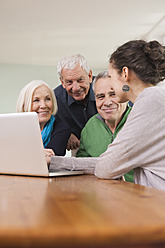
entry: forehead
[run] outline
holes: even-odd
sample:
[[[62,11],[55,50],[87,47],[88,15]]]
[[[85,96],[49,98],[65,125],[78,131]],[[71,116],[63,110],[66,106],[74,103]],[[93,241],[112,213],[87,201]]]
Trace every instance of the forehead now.
[[[110,92],[114,91],[111,85],[110,79],[107,77],[103,78],[101,78],[96,81],[95,88],[95,94],[101,93]]]
[[[33,96],[42,95],[51,95],[49,88],[45,85],[42,85],[37,88],[35,90],[33,94]]]
[[[62,69],[62,78],[73,79],[77,77],[84,76],[86,73],[86,71],[81,67],[80,66],[78,63],[75,68],[71,69]]]

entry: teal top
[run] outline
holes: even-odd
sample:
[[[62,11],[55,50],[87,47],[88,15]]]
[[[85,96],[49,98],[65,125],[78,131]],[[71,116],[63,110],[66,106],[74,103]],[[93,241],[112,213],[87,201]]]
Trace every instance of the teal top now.
[[[86,124],[81,133],[80,146],[77,152],[76,157],[98,157],[107,150],[108,145],[112,143],[118,133],[122,128],[127,119],[128,115],[131,111],[131,107],[129,106],[128,106],[126,111],[125,111],[121,120],[117,126],[114,133],[112,133],[112,132],[106,124],[103,118],[98,114],[97,114],[90,118],[88,122]],[[124,175],[126,181],[133,182],[134,182],[133,171],[133,170],[128,173]]]

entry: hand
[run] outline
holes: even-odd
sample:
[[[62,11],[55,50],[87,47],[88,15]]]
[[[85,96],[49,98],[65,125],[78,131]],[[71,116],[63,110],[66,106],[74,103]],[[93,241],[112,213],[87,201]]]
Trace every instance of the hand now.
[[[55,156],[55,154],[53,150],[51,149],[44,149],[45,156],[47,164],[49,165],[51,160],[51,156]]]
[[[80,142],[77,137],[73,134],[71,134],[67,144],[67,150],[69,151],[75,149],[77,149],[79,147],[80,143]]]

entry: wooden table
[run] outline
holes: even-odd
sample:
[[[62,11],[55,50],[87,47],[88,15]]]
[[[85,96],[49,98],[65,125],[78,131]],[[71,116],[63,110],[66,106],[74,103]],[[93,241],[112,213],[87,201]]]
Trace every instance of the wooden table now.
[[[109,180],[100,180],[93,176],[89,176],[85,175],[53,178],[51,179],[16,176],[6,176],[0,175],[0,247],[67,247],[71,248],[94,247],[116,247],[134,248],[139,247],[165,247],[165,191],[161,191],[121,181]]]

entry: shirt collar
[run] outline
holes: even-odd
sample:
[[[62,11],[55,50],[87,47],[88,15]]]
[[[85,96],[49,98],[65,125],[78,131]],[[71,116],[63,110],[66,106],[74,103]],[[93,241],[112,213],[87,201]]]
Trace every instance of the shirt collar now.
[[[105,122],[105,120],[99,113],[96,115],[96,119],[97,118],[103,122]]]

